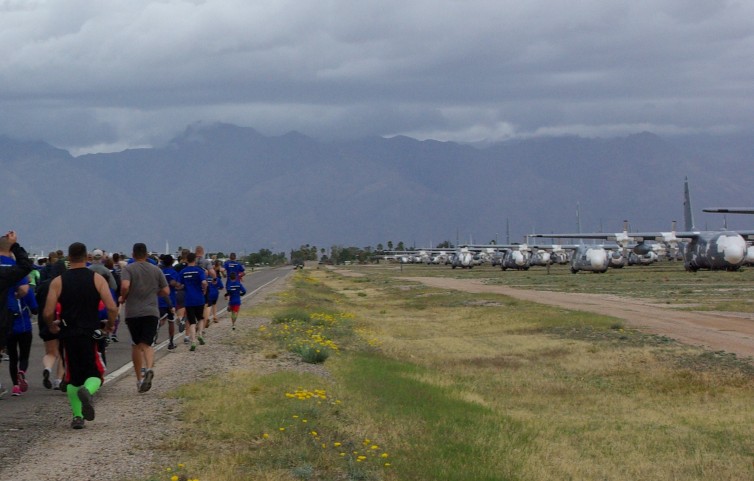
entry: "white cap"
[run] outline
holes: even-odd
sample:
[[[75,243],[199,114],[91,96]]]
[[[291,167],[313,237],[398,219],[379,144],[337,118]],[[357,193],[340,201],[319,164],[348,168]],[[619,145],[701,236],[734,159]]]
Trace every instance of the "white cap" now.
[[[99,249],[95,249],[92,253],[92,257],[95,259],[101,259],[103,256],[103,251]]]

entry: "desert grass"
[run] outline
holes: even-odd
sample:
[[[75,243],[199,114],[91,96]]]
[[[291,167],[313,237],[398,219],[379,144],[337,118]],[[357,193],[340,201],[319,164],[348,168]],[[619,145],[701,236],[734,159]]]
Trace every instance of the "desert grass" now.
[[[382,285],[384,295],[358,301],[364,309],[352,308],[382,342],[381,349],[391,357],[428,367],[421,380],[453,390],[460,399],[471,400],[510,417],[535,435],[523,451],[529,453],[515,476],[520,479],[744,479],[753,475],[754,442],[749,435],[754,413],[746,407],[754,393],[751,365],[726,355],[716,359],[707,352],[678,345],[667,339],[625,330],[613,319],[515,301],[499,296],[483,296],[436,290],[375,276],[374,285]],[[333,277],[329,281],[336,291],[348,280]]]
[[[481,279],[490,284],[501,284],[519,288],[568,292],[598,293],[638,298],[682,309],[730,311],[754,313],[754,267],[743,267],[738,272],[712,271],[685,272],[682,262],[662,262],[646,266],[630,266],[620,269],[610,269],[605,275],[586,272],[571,274],[568,266],[551,266],[549,275],[543,267],[533,267],[526,271],[506,271],[485,265],[468,270],[451,269],[446,266],[405,265],[401,270],[390,264],[383,264],[376,266],[349,266],[350,270],[369,273],[371,278],[392,279],[413,276],[468,278]]]
[[[363,277],[346,277],[319,269],[296,274],[290,288],[266,304],[246,308],[245,315],[273,317],[285,312],[348,312],[349,325],[342,332],[341,351],[324,362],[324,375],[289,371],[260,375],[246,370],[181,389],[176,395],[185,400],[187,432],[175,445],[196,458],[202,479],[223,480],[240,479],[487,480],[737,480],[754,478],[754,440],[751,435],[754,413],[750,406],[754,388],[752,365],[729,355],[682,346],[668,339],[625,329],[616,319],[529,303],[489,294],[479,295],[429,288],[404,280],[397,269],[362,269]],[[262,330],[245,340],[257,352],[273,352],[281,347]]]

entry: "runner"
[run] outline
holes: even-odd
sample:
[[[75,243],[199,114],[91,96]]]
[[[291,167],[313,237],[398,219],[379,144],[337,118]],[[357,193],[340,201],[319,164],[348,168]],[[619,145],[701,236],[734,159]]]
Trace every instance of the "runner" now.
[[[190,338],[186,329],[185,292],[182,285],[179,282],[176,288],[176,314],[179,333],[184,333],[184,344],[189,344]],[[186,258],[190,250],[188,249],[181,249],[179,262],[175,264],[174,268],[178,274],[182,269],[188,265]]]
[[[104,252],[99,249],[95,249],[90,255],[90,262],[88,268],[101,275],[106,279],[114,300],[117,307],[118,296],[117,292],[118,284],[112,271],[105,263],[107,259]],[[112,340],[112,333],[98,340],[98,345],[104,361],[106,365],[106,347]],[[107,317],[107,311],[104,305],[100,305],[100,319],[104,321]],[[115,329],[117,329],[118,320],[116,318],[116,325]],[[117,335],[116,340],[117,343]]]
[[[170,302],[169,298],[170,290],[165,276],[160,269],[149,261],[147,248],[144,243],[134,243],[133,248],[133,262],[127,265],[122,271],[120,303],[125,303],[126,322],[132,339],[132,360],[137,380],[137,389],[139,393],[144,393],[150,390],[154,374],[153,370],[154,352],[152,345],[156,337],[159,317],[159,310],[157,296],[164,297]],[[142,375],[142,365],[146,368]]]
[[[237,272],[230,272],[229,279],[226,285],[226,292],[224,296],[228,300],[228,310],[230,313],[232,325],[232,330],[235,330],[235,325],[242,301],[242,296],[246,295],[246,289],[237,278]]]
[[[122,269],[128,264],[124,259],[124,255],[117,253],[112,253],[112,264],[113,262],[112,272],[117,284],[117,293],[120,294],[120,289]],[[116,320],[115,328],[110,336],[111,342],[120,342],[117,336],[121,320],[125,319],[125,306],[118,302],[119,314]]]
[[[62,357],[60,354],[61,348],[57,334],[51,333],[42,315],[38,315],[38,330],[40,338],[43,340],[45,348],[45,354],[42,361],[43,365],[43,386],[47,389],[59,389],[65,372]],[[49,290],[49,286],[53,279],[49,278],[40,283],[37,289],[36,296],[40,314],[44,312],[44,308]],[[51,380],[53,368],[55,371],[55,375],[53,380]]]
[[[216,260],[214,271],[216,275],[208,277],[208,296],[207,294],[209,310],[207,325],[210,325],[210,320],[214,323],[218,323],[217,316],[217,303],[219,296],[220,290],[225,289],[218,268],[220,266],[220,262]]]
[[[178,286],[178,274],[173,267],[174,259],[170,254],[165,254],[160,257],[161,262],[160,267],[165,277],[170,289],[169,299],[160,296],[158,300],[160,320],[167,318],[168,322],[168,329],[169,339],[168,350],[172,352],[176,347],[174,343],[174,339],[176,328],[176,319],[175,310],[170,309],[171,306],[177,307],[176,287]]]
[[[209,307],[208,290],[205,290],[205,301],[202,319],[198,321],[196,326],[197,330],[197,337],[201,345],[205,344],[204,337],[204,329],[209,327],[209,314],[210,310]],[[214,277],[215,273],[211,261],[205,257],[205,250],[203,246],[199,245],[195,248],[196,256],[196,266],[203,269],[207,277]]]
[[[117,308],[104,278],[86,267],[87,249],[83,243],[75,242],[69,246],[68,253],[70,268],[51,282],[44,308],[43,316],[51,333],[58,333],[63,345],[66,368],[65,380],[67,385],[66,390],[73,414],[72,429],[83,429],[85,420],[92,421],[95,416],[92,398],[102,385],[105,367],[99,354],[94,336],[98,330],[111,331],[114,326]],[[108,319],[105,326],[101,326],[98,310],[100,300],[104,303],[108,312]],[[59,301],[61,305],[61,320],[55,320],[55,308]]]
[[[30,352],[32,341],[32,329],[31,316],[37,314],[38,306],[33,291],[29,290],[23,298],[18,300],[20,308],[20,314],[14,318],[12,330],[7,339],[7,345],[9,357],[9,369],[13,385],[12,392],[12,396],[19,396],[28,390],[28,383],[26,379],[26,372],[28,369]]]
[[[242,283],[245,273],[245,269],[244,265],[236,260],[236,252],[231,252],[229,256],[229,260],[225,261],[224,266],[227,278],[230,278],[231,271],[237,273],[237,280]]]
[[[0,238],[0,246],[2,250],[12,255],[11,262],[0,262],[0,302],[5,303],[9,293],[13,287],[19,283],[33,268],[33,264],[25,250],[17,243],[17,235],[14,231],[10,231],[5,235]],[[10,311],[3,307],[0,311],[0,350],[4,349],[6,345],[6,338],[12,328],[12,320]],[[7,389],[0,382],[0,399],[7,393]]]
[[[206,344],[202,336],[197,334],[197,327],[202,320],[204,314],[205,302],[205,294],[207,287],[206,275],[204,270],[196,265],[196,253],[188,253],[187,258],[187,265],[179,272],[178,281],[183,287],[185,291],[185,307],[188,323],[187,331],[191,342],[190,351],[195,351],[197,338],[201,345]]]

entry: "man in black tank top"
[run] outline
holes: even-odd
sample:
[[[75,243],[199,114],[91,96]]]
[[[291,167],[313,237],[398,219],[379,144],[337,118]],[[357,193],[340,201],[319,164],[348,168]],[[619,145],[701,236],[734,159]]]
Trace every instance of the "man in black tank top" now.
[[[103,277],[87,268],[87,249],[84,244],[77,242],[70,245],[68,253],[70,268],[51,282],[43,314],[44,319],[51,333],[58,333],[63,349],[66,371],[65,376],[68,397],[74,417],[71,426],[75,429],[84,428],[84,420],[94,420],[92,397],[102,385],[105,367],[97,347],[96,335],[98,330],[108,334],[113,330],[118,312],[107,282]],[[101,325],[99,318],[99,308],[101,300],[108,311],[108,320],[105,326]],[[61,306],[61,315],[59,320],[55,320],[55,307],[58,302]]]

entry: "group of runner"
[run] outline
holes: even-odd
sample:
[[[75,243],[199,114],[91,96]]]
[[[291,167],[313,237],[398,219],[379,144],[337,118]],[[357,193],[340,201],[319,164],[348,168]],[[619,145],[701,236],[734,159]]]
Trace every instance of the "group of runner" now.
[[[159,327],[168,322],[169,352],[176,349],[175,336],[182,333],[190,352],[205,344],[204,331],[210,323],[217,322],[216,306],[220,292],[224,288],[234,331],[242,297],[247,293],[242,281],[246,269],[233,252],[226,262],[206,260],[203,246],[197,246],[194,252],[184,249],[177,262],[172,255],[150,256],[144,243],[135,243],[129,260],[117,254],[108,255],[98,248],[89,253],[84,243],[76,242],[69,246],[66,263],[62,252],[52,253],[47,261],[35,266],[18,242],[14,231],[0,237],[0,303],[5,298],[7,307],[0,310],[0,349],[5,348],[8,354],[12,396],[20,396],[30,388],[27,376],[32,335],[32,315],[38,315],[39,335],[45,343],[42,385],[48,389],[59,389],[67,394],[73,415],[72,428],[79,429],[94,418],[93,396],[100,388],[104,379],[107,343],[118,342],[117,331],[121,318],[126,323],[132,340],[132,359],[139,393],[150,391],[154,377],[154,347]],[[9,390],[0,383],[0,398]]]

